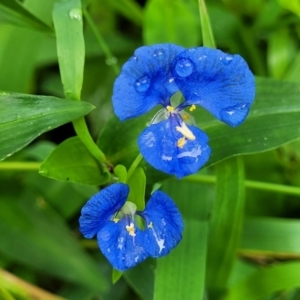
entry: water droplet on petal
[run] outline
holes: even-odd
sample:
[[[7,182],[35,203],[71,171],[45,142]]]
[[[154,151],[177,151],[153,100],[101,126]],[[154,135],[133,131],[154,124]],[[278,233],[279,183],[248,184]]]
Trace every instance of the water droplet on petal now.
[[[233,58],[232,56],[228,56],[224,57],[220,57],[220,59],[224,65],[228,65],[232,62]]]
[[[135,56],[133,56],[129,59],[132,61],[137,61],[139,59]]]
[[[241,123],[247,115],[249,110],[250,105],[246,103],[241,103],[221,110],[221,119],[225,122],[233,126],[235,126]]]
[[[69,14],[70,18],[74,20],[81,21],[82,19],[82,14],[81,9],[77,8],[75,8],[71,10]]]
[[[143,92],[147,91],[150,86],[150,80],[148,76],[146,75],[138,79],[135,83],[135,88],[137,92]]]
[[[178,75],[178,76],[182,77],[186,77],[192,74],[194,67],[194,66],[191,60],[186,58],[183,58],[178,60],[175,66],[175,70]]]
[[[159,60],[161,61],[163,59],[164,51],[163,49],[159,49],[155,51],[153,55],[153,57],[154,57]]]

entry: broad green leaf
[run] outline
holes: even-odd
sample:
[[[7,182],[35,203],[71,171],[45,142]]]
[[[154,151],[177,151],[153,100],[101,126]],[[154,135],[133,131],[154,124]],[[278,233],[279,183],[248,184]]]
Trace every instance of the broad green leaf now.
[[[155,267],[155,260],[150,258],[148,258],[148,259],[135,267],[126,271],[123,275],[126,281],[129,285],[142,299],[149,300],[153,300],[154,277]]]
[[[205,2],[205,0],[198,0],[200,16],[201,20],[201,29],[202,33],[203,45],[204,46],[212,48],[216,48],[216,47],[213,34],[209,17],[206,7]]]
[[[83,78],[84,61],[85,51],[83,33],[82,10],[80,0],[71,0],[67,1],[57,2],[54,7],[53,14],[53,19],[57,41],[57,48],[60,71],[65,94],[67,99],[68,98],[80,101]]]
[[[138,167],[127,181],[128,186],[129,184],[130,190],[127,200],[132,202],[136,204],[137,206],[137,210],[142,211],[144,210],[145,206],[145,195],[146,181],[146,177],[143,169]]]
[[[0,0],[0,22],[4,22],[8,23],[22,27],[49,32],[52,31],[50,27],[39,19],[34,15],[24,8],[22,4],[14,0]]]
[[[27,192],[24,194],[19,195],[18,199],[7,197],[2,197],[0,203],[0,233],[1,237],[0,250],[2,254],[11,258],[18,262],[40,271],[89,288],[95,291],[104,291],[107,287],[107,282],[93,260],[82,250],[82,248],[74,238],[72,233],[58,216],[47,204],[42,198],[35,194]]]
[[[83,102],[77,102],[69,100],[52,97],[42,96],[36,96],[16,93],[0,92],[0,134],[1,138],[0,153],[0,160],[2,160],[23,148],[24,147],[37,137],[43,133],[80,117],[90,112],[93,108],[89,103]]]
[[[187,47],[196,46],[199,42],[199,30],[198,17],[193,10],[193,2],[180,0],[152,0],[148,1],[144,11],[143,34],[143,39],[146,44],[164,43],[168,42],[178,44]]]
[[[242,158],[238,157],[234,157],[221,162],[217,167],[217,175],[216,198],[213,204],[209,226],[208,246],[207,251],[207,284],[212,293],[224,291],[228,282],[231,271],[236,260],[237,252],[240,241],[240,237],[242,230],[242,225],[244,210],[244,171]]]
[[[187,296],[189,300],[195,300],[202,299],[205,291],[205,277],[207,234],[207,218],[209,211],[208,202],[211,195],[211,188],[204,185],[197,185],[184,182],[179,182],[169,181],[164,185],[164,189],[177,204],[184,219],[184,230],[182,240],[176,248],[169,254],[165,257],[157,259],[157,265],[155,273],[154,300],[172,299],[177,300],[185,299]]]
[[[300,16],[300,4],[299,0],[278,0],[279,4],[286,9],[290,10],[291,11],[299,16]]]
[[[259,300],[264,299],[268,296],[270,296],[276,292],[284,290],[290,290],[297,287],[300,287],[300,277],[297,275],[300,274],[300,262],[289,262],[287,263],[280,263],[265,267],[257,271],[251,275],[246,279],[234,285],[229,289],[227,294],[224,298],[224,300]]]
[[[209,144],[212,149],[212,154],[206,166],[214,164],[228,157],[244,154],[256,153],[273,149],[300,137],[300,107],[299,102],[300,96],[299,85],[292,83],[263,78],[257,78],[256,83],[256,98],[248,116],[243,124],[233,128],[221,122],[212,116],[199,106],[194,114],[198,127],[204,131],[209,137]],[[138,154],[137,138],[149,122],[156,112],[151,111],[144,116],[132,119],[121,123],[116,117],[112,117],[101,133],[97,145],[101,145],[104,152],[113,164],[123,164],[128,167]],[[153,168],[142,163],[141,165],[146,167],[145,171],[147,176],[148,183],[158,181],[166,177],[166,175],[160,172],[154,172]],[[110,137],[114,137],[113,141]]]
[[[280,258],[283,257],[289,258],[300,257],[300,242],[299,238],[300,226],[300,221],[296,219],[284,219],[274,218],[259,217],[255,218],[247,218],[245,221],[241,243],[240,247],[242,252],[249,255],[253,255],[257,254]]]
[[[299,52],[295,55],[294,59],[288,69],[286,73],[285,74],[284,79],[291,82],[299,83],[300,81],[300,51],[297,51]]]
[[[106,183],[109,178],[108,174],[102,171],[102,168],[78,137],[73,137],[66,140],[58,146],[42,164],[40,168],[40,174],[54,179],[69,182],[73,182],[90,185],[98,185]]]
[[[36,66],[37,55],[44,40],[44,36],[39,32],[29,30],[24,28],[14,27],[10,25],[2,24],[0,27],[0,63],[1,67],[0,78],[0,89],[3,90],[18,92],[23,93],[28,93],[33,84],[33,79]],[[13,50],[18,49],[18,52]]]

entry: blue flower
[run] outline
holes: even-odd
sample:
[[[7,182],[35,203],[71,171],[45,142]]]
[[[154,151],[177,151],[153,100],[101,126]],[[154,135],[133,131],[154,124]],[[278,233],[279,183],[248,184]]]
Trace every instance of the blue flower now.
[[[115,269],[124,271],[134,266],[148,257],[160,257],[167,254],[178,244],[182,237],[183,223],[180,213],[172,200],[163,192],[157,191],[152,194],[148,202],[144,211],[137,211],[134,203],[126,201],[129,193],[129,186],[122,183],[115,183],[102,190],[91,198],[82,209],[81,216],[79,220],[81,233],[87,238],[93,238],[96,234],[100,249]]]
[[[170,44],[161,44],[150,46],[145,46],[136,50],[134,55],[125,63],[119,76],[115,82],[113,94],[113,104],[116,115],[122,120],[136,117],[147,112],[160,103],[164,107],[152,121],[149,127],[142,132],[138,140],[139,148],[146,161],[159,170],[174,175],[179,178],[196,172],[208,161],[211,151],[208,145],[208,136],[194,125],[193,118],[183,110],[189,106],[191,111],[195,109],[195,105],[202,106],[217,118],[233,127],[242,123],[247,116],[255,95],[255,86],[254,77],[243,58],[238,55],[230,55],[218,50],[204,47],[185,49],[179,46]],[[182,94],[185,100],[176,107],[172,107],[171,98],[179,90]]]

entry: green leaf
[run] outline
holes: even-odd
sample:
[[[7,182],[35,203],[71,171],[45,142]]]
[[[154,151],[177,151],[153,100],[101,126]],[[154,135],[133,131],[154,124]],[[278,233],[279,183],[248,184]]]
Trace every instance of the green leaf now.
[[[52,30],[51,28],[27,10],[18,2],[14,0],[0,0],[0,22],[4,22],[23,27],[42,31],[51,32]]]
[[[285,257],[287,258],[300,257],[300,241],[299,237],[300,227],[300,221],[295,219],[283,219],[267,217],[258,217],[254,218],[246,218],[244,226],[242,240],[240,247],[242,252],[249,255],[254,255],[258,254],[273,257],[279,257],[277,258]]]
[[[54,179],[69,182],[73,182],[90,185],[100,185],[105,183],[108,181],[109,177],[107,173],[103,171],[101,166],[91,154],[82,142],[78,137],[73,137],[66,140],[58,146],[42,164],[40,168],[40,174]]]
[[[242,231],[242,223],[244,211],[244,171],[242,158],[234,157],[220,163],[217,167],[217,175],[216,198],[213,205],[209,227],[207,266],[207,284],[212,292],[221,292],[226,288],[232,268],[236,259],[237,251],[240,240],[240,236]]]
[[[65,224],[53,210],[47,204],[42,198],[35,194],[29,193],[18,195],[18,199],[7,197],[2,197],[0,203],[0,233],[1,237],[0,250],[2,254],[43,273],[50,274],[68,281],[76,283],[81,286],[85,286],[95,291],[104,291],[107,287],[108,283],[105,279],[93,260],[82,250],[82,248],[74,238],[74,234],[67,228]]]
[[[184,182],[179,182],[169,181],[164,185],[164,189],[177,204],[181,213],[183,214],[184,222],[184,229],[182,241],[171,253],[164,257],[157,260],[157,267],[155,273],[154,300],[171,299],[177,300],[186,299],[187,295],[189,300],[195,300],[202,299],[205,291],[205,276],[207,233],[207,218],[209,210],[208,201],[211,196],[211,188],[204,185],[197,185]]]
[[[198,16],[194,12],[193,2],[180,0],[172,1],[174,0],[152,0],[148,1],[144,11],[143,34],[143,38],[146,44],[164,43],[168,42],[178,44],[187,47],[195,46],[199,41],[199,31]]]
[[[83,33],[82,10],[80,0],[71,0],[67,1],[57,2],[54,7],[53,14],[53,19],[57,41],[57,48],[60,71],[65,94],[67,98],[78,100],[80,100],[83,80],[83,76],[85,52]]]
[[[300,110],[299,101],[300,93],[298,84],[263,78],[257,78],[256,83],[256,98],[248,116],[244,123],[237,127],[233,128],[221,122],[200,107],[194,113],[197,125],[202,130],[209,136],[209,144],[212,149],[212,154],[206,166],[214,164],[228,157],[244,154],[256,153],[273,149],[286,143],[300,138]],[[104,152],[113,164],[123,164],[128,167],[139,152],[137,144],[137,140],[139,135],[144,129],[156,112],[151,111],[145,115],[121,123],[116,117],[112,117],[103,130],[98,140],[98,145],[101,145]],[[148,183],[158,181],[167,177],[166,175],[155,170],[145,163],[140,164],[145,168]],[[114,137],[113,141],[110,137]]]
[[[137,208],[137,210],[142,211],[144,210],[145,206],[145,195],[146,181],[146,177],[143,169],[141,168],[137,168],[128,180],[127,183],[129,185],[130,189],[129,195],[127,200],[132,202],[136,204]]]
[[[125,166],[121,165],[117,165],[114,169],[114,173],[118,178],[119,181],[123,183],[126,183],[127,181],[127,170]]]
[[[199,6],[200,15],[201,21],[201,29],[202,33],[203,45],[204,46],[212,48],[216,48],[216,47],[210,21],[208,13],[206,8],[205,1],[206,0],[198,0]]]
[[[2,160],[23,148],[37,137],[43,133],[80,117],[90,112],[93,108],[89,103],[83,102],[78,102],[52,97],[27,95],[14,93],[0,92],[0,134],[1,138],[0,151],[0,160]]]
[[[294,40],[290,33],[287,29],[282,30],[278,30],[271,34],[269,39],[267,56],[270,75],[275,78],[280,79],[282,78],[294,57],[296,52],[296,45]]]
[[[299,0],[278,0],[279,3],[282,7],[291,11],[299,16],[300,16],[300,4]]]
[[[262,269],[255,272],[250,276],[246,279],[236,284],[229,289],[227,295],[223,298],[226,300],[259,300],[271,295],[276,292],[284,290],[290,290],[297,287],[300,287],[300,277],[296,275],[300,273],[300,262],[287,262],[289,263],[276,264]]]

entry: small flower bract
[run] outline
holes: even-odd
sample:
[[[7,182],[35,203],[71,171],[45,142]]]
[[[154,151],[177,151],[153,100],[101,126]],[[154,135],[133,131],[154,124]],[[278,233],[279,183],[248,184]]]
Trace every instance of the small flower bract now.
[[[124,271],[134,266],[148,257],[160,257],[166,255],[178,244],[182,237],[183,223],[182,218],[178,209],[172,200],[164,193],[160,191],[155,191],[151,196],[144,211],[137,211],[135,204],[126,200],[129,193],[129,186],[122,183],[114,183],[93,196],[85,205],[82,209],[81,216],[79,220],[81,233],[87,238],[93,238],[96,234],[100,249],[115,269]]]
[[[208,160],[211,152],[206,134],[194,125],[189,116],[183,109],[190,107],[190,111],[194,110],[196,105],[202,106],[218,119],[233,127],[242,123],[247,116],[255,95],[255,84],[254,77],[243,58],[238,55],[229,55],[219,50],[202,47],[188,49],[172,44],[160,44],[151,46],[145,46],[136,50],[134,55],[125,63],[119,76],[115,82],[113,96],[113,104],[116,115],[122,120],[140,116],[159,104],[163,106],[163,113],[159,113],[159,118],[154,118],[149,127],[142,132],[138,140],[139,148],[146,161],[157,169],[180,178],[197,172]],[[172,107],[171,98],[178,91],[182,93],[184,100],[176,107]]]

